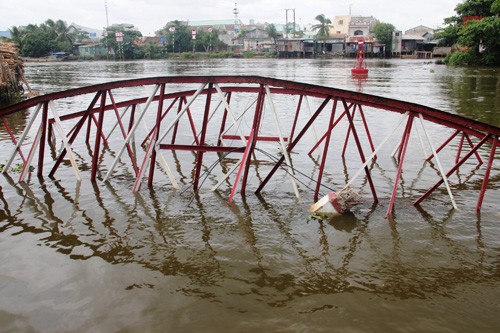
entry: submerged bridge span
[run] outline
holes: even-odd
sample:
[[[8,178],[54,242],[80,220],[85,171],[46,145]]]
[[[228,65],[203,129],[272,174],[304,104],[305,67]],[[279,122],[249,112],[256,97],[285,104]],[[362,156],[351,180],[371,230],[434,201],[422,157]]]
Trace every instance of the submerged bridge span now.
[[[414,103],[322,86],[255,76],[181,76],[177,77],[158,77],[111,82],[43,95],[0,110],[3,125],[0,157],[3,164],[2,173],[12,173],[15,165],[20,166],[19,182],[33,175],[55,177],[58,172],[71,170],[79,181],[87,178],[94,182],[100,181],[113,183],[115,177],[130,179],[133,192],[138,191],[142,183],[152,186],[159,181],[155,175],[161,170],[161,182],[168,181],[173,189],[179,188],[187,177],[181,171],[187,167],[191,172],[189,184],[197,192],[209,176],[214,190],[226,187],[230,203],[238,190],[244,196],[249,185],[253,186],[256,193],[264,192],[274,178],[273,186],[291,190],[297,197],[306,193],[315,201],[325,192],[350,186],[354,188],[367,187],[375,204],[381,196],[388,199],[387,217],[391,214],[406,171],[417,167],[431,169],[422,186],[413,190],[414,204],[419,205],[440,187],[442,195],[449,195],[450,205],[457,206],[452,179],[459,169],[474,164],[474,169],[466,179],[470,182],[480,181],[480,186],[474,192],[477,197],[475,210],[480,211],[497,161],[496,153],[500,128]],[[391,160],[392,168],[382,170],[385,179],[382,192],[378,187],[374,166],[381,159]],[[345,171],[342,179],[335,179],[335,174],[341,174],[341,165],[356,170],[350,177]],[[24,121],[19,125],[19,113]]]

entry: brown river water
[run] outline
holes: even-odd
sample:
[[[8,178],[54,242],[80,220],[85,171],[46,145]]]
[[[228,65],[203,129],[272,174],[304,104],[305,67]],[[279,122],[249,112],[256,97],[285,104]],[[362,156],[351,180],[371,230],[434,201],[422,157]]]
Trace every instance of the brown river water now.
[[[385,219],[395,168],[390,162],[381,161],[374,166],[373,177],[383,194],[378,206],[366,200],[349,214],[322,220],[310,219],[311,194],[295,198],[285,176],[274,179],[261,197],[247,191],[246,197],[237,196],[234,204],[227,204],[228,187],[219,192],[201,191],[195,195],[190,188],[189,169],[183,169],[184,159],[175,160],[183,190],[173,191],[169,184],[156,183],[150,190],[145,186],[134,196],[129,178],[117,176],[112,183],[90,182],[87,175],[82,183],[75,183],[72,170],[61,170],[56,179],[31,177],[26,186],[5,175],[0,175],[0,332],[483,332],[500,332],[500,165],[496,159],[481,215],[474,210],[484,168],[465,167],[453,180],[459,210],[452,209],[444,189],[417,208],[411,205],[416,196],[414,186],[431,184],[435,178],[418,177],[424,168],[409,156],[405,176],[417,176],[402,182],[393,218]],[[500,69],[451,68],[421,60],[369,60],[370,77],[362,83],[350,77],[351,60],[228,59],[222,60],[172,61],[27,63],[26,76],[33,89],[45,93],[121,79],[173,75],[258,75],[347,89],[413,102],[500,126]],[[348,157],[339,167],[345,173],[327,176],[335,184],[352,173]],[[383,119],[369,118],[377,138],[384,134]],[[296,161],[297,165],[314,173],[311,161]],[[26,115],[19,116],[13,129],[19,134]],[[5,143],[8,137],[2,127],[0,137]]]

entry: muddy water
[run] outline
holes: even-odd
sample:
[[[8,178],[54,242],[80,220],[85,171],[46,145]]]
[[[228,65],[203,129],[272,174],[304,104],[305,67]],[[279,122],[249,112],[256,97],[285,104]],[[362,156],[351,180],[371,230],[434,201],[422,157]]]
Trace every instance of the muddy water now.
[[[228,188],[216,193],[201,191],[196,196],[189,190],[173,191],[168,184],[156,184],[153,191],[144,188],[136,195],[131,194],[129,178],[118,178],[110,185],[88,182],[74,183],[72,171],[61,171],[55,180],[32,177],[27,187],[2,174],[0,181],[0,332],[111,332],[115,331],[168,332],[419,332],[497,332],[500,328],[500,192],[498,181],[500,166],[495,165],[483,213],[474,213],[481,172],[471,167],[458,176],[454,187],[461,210],[453,210],[445,195],[435,196],[417,209],[411,205],[415,195],[412,181],[402,182],[394,217],[385,219],[388,198],[382,196],[380,204],[374,206],[368,199],[348,215],[319,221],[309,218],[310,195],[296,200],[284,177],[276,179],[261,197],[249,194],[232,205],[227,204]],[[231,59],[207,61],[148,61],[121,63],[92,62],[28,64],[26,77],[36,91],[49,92],[119,79],[163,75],[262,75],[359,91],[423,104],[500,126],[500,69],[471,69],[449,68],[420,61],[371,61],[369,79],[361,82],[349,78],[351,60],[257,60]],[[381,189],[392,187],[391,167],[380,162],[373,171],[375,181]],[[189,169],[179,177],[183,187],[190,188]],[[407,173],[419,173],[420,165],[413,165],[409,156]],[[18,115],[20,129],[26,115]],[[176,166],[185,162],[179,157]]]

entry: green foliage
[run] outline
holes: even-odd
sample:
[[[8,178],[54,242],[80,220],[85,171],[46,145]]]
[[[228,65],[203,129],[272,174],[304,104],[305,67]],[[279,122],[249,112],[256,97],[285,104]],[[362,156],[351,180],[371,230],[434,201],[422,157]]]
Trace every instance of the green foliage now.
[[[30,24],[24,27],[17,27],[15,26],[10,29],[12,36],[12,40],[18,45],[22,56],[31,57],[43,57],[48,55],[52,52],[66,52],[71,53],[73,48],[73,43],[78,35],[77,33],[71,34],[67,33],[67,26],[65,22],[61,20],[56,21],[49,19],[40,25]]]
[[[380,43],[385,44],[385,51],[390,53],[392,49],[392,36],[393,32],[395,29],[394,25],[393,25],[389,23],[378,23],[374,28],[374,34],[376,38]]]
[[[500,42],[498,34],[500,30],[500,19],[493,17],[488,17],[478,21],[471,21],[466,28],[461,30],[458,41],[461,45],[465,45],[469,47],[467,53],[476,59],[476,60],[472,62],[480,65],[493,66],[500,65]],[[479,47],[482,42],[484,49],[481,53]]]
[[[500,0],[494,0],[493,4],[491,6],[491,13],[496,15],[500,15]]]
[[[457,24],[453,24],[437,31],[432,37],[433,40],[438,40],[438,46],[452,46],[456,44],[458,39],[458,34],[460,30],[460,26]]]
[[[319,23],[312,26],[312,30],[317,32],[317,37],[322,38],[327,38],[329,35],[329,31],[332,26],[331,24],[332,24],[331,20],[327,18],[324,14],[320,14],[315,17],[315,18]]]
[[[119,27],[111,27],[107,29],[107,35],[102,40],[103,44],[109,48],[113,48],[116,59],[137,59],[144,58],[144,53],[141,49],[137,44],[138,39],[143,35],[139,31],[133,30],[125,30]],[[117,32],[123,32],[123,42],[117,42],[116,37]]]
[[[452,17],[445,19],[445,23],[450,25],[437,33],[435,37],[440,39],[440,45],[449,46],[459,44],[459,51],[456,51],[446,59],[448,63],[453,65],[486,66],[496,66],[500,65],[500,47],[498,33],[500,30],[500,20],[496,12],[500,7],[500,0],[467,0],[462,3],[458,4],[455,9],[459,17]],[[462,24],[462,16],[484,16],[479,20],[469,20],[466,24]]]
[[[269,24],[266,28],[266,32],[269,36],[269,37],[273,39],[276,44],[276,38],[277,40],[278,34],[276,28],[274,24]]]
[[[461,16],[489,16],[491,12],[491,8],[494,0],[467,0],[461,3],[460,3],[455,7],[455,11]]]
[[[213,28],[211,32],[203,30],[199,30],[197,33],[196,40],[192,41],[196,44],[196,51],[209,52],[214,51],[212,50],[217,50],[221,47],[221,43],[219,39],[219,31]]]

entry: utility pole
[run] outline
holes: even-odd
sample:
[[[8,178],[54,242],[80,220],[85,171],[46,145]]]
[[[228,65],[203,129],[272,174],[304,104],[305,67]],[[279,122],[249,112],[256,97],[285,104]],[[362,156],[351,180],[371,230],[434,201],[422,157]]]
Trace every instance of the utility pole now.
[[[296,27],[295,29],[296,24],[295,19],[295,10],[294,8],[292,9],[285,9],[286,15],[286,38],[288,38],[289,31],[288,22],[289,24],[288,17],[288,12],[289,10],[293,12],[293,36],[295,39],[295,35]]]

